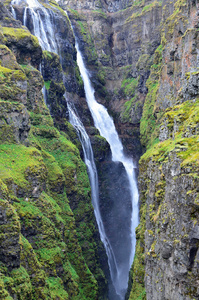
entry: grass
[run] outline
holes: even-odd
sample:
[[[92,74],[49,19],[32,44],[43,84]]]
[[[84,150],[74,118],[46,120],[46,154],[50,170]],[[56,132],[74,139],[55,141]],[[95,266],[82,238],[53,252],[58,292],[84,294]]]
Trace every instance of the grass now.
[[[27,179],[27,174],[30,170],[34,173],[36,172],[40,174],[40,178],[43,179],[45,178],[45,166],[40,152],[36,148],[30,147],[28,148],[22,145],[18,145],[10,144],[12,145],[4,144],[0,146],[0,178],[5,181],[10,180],[14,180],[12,181],[20,187],[25,188],[30,185]]]
[[[139,78],[128,78],[124,80],[123,79],[121,86],[124,90],[125,95],[128,97],[134,94],[136,88],[138,84]]]
[[[137,95],[136,95],[128,101],[125,102],[123,111],[121,115],[122,122],[126,122],[130,121],[131,116],[130,115],[133,103],[134,105],[137,99]]]

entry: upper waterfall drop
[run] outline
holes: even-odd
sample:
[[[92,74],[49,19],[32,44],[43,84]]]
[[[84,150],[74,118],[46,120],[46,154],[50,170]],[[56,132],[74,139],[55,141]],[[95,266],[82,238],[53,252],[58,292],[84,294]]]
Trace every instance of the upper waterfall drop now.
[[[23,25],[24,25],[28,27],[28,22],[32,22],[32,28],[33,26],[32,32],[38,39],[41,46],[43,50],[47,50],[53,52],[57,54],[58,52],[58,47],[56,42],[56,38],[54,32],[52,24],[53,17],[53,12],[44,7],[40,4],[38,0],[12,0],[11,3],[11,10],[13,14],[14,17],[17,18],[16,11],[15,13],[14,7],[18,5],[19,6],[24,3],[27,5],[24,9],[23,16]],[[30,18],[27,17],[29,16]]]
[[[31,33],[37,37],[42,48],[42,50],[46,50],[58,54],[58,46],[56,42],[52,21],[54,17],[52,10],[47,9],[40,4],[38,0],[11,0],[11,10],[14,18],[17,19],[17,15],[14,7],[19,6],[24,3],[27,5],[23,11],[23,25],[27,26],[28,28],[32,27]],[[44,98],[45,104],[47,104],[47,92],[45,84],[42,90]],[[40,64],[40,72],[43,73],[42,67]]]
[[[112,154],[112,160],[116,162],[121,162],[125,168],[128,178],[130,189],[132,210],[131,219],[131,249],[128,266],[124,265],[119,261],[117,266],[118,272],[117,276],[112,276],[113,283],[117,294],[121,296],[121,299],[124,299],[124,295],[127,288],[128,282],[128,276],[130,268],[134,258],[136,240],[135,233],[135,229],[139,223],[139,214],[138,201],[139,197],[134,168],[135,168],[132,159],[127,158],[124,154],[122,144],[120,140],[113,121],[109,115],[106,108],[102,105],[97,102],[94,95],[95,92],[91,84],[87,69],[85,67],[82,55],[79,49],[79,46],[76,39],[77,61],[84,84],[85,93],[87,102],[93,118],[95,126],[99,131],[102,136],[107,140],[110,146]]]

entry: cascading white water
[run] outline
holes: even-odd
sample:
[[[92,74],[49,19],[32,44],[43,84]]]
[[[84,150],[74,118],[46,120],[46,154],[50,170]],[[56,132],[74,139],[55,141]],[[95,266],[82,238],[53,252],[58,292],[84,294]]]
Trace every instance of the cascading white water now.
[[[11,3],[11,10],[13,14],[14,17],[17,18],[16,13],[14,8],[15,6],[19,6],[24,3],[26,4],[23,14],[23,25],[27,26],[28,22],[32,21],[33,31],[32,29],[32,34],[33,34],[38,38],[40,45],[41,46],[43,50],[47,50],[56,53],[58,53],[58,48],[57,46],[55,34],[52,25],[53,16],[53,12],[51,10],[47,9],[40,4],[37,0],[12,0]]]
[[[82,123],[75,112],[70,103],[67,100],[67,105],[69,113],[69,120],[75,129],[77,133],[81,143],[83,150],[84,156],[84,160],[88,170],[89,178],[91,187],[92,199],[92,203],[94,208],[94,212],[96,219],[100,235],[101,240],[104,244],[107,255],[109,259],[108,260],[110,270],[114,270],[114,274],[117,274],[118,272],[115,256],[113,250],[109,241],[106,234],[102,220],[99,205],[99,193],[98,186],[99,188],[98,180],[98,176],[96,166],[94,161],[94,157],[90,139]]]
[[[83,59],[76,40],[77,61],[84,84],[84,86],[87,102],[93,118],[95,126],[100,132],[101,135],[107,140],[110,145],[111,150],[112,154],[112,160],[121,162],[123,164],[127,174],[130,187],[132,208],[131,223],[131,241],[132,245],[131,254],[129,258],[129,265],[127,269],[117,264],[117,273],[115,276],[115,270],[110,270],[114,286],[117,294],[121,296],[121,299],[124,299],[124,291],[126,291],[128,283],[128,276],[131,265],[133,261],[135,250],[136,239],[135,234],[135,229],[139,224],[138,191],[136,181],[133,161],[125,156],[123,151],[123,147],[116,130],[112,119],[109,115],[105,107],[97,102],[94,95],[94,90],[91,84],[87,70],[84,64]]]
[[[16,19],[17,17],[14,7],[25,3],[27,5],[24,7],[23,16],[23,25],[24,25],[28,27],[29,24],[27,24],[32,22],[32,34],[36,36],[38,38],[40,45],[42,48],[42,50],[46,50],[58,54],[58,48],[53,28],[52,23],[54,16],[52,11],[44,7],[36,0],[12,0],[11,3],[11,10],[14,18]],[[47,104],[47,91],[45,85],[42,90],[44,98],[45,104]],[[41,65],[40,66],[40,72],[43,73]]]

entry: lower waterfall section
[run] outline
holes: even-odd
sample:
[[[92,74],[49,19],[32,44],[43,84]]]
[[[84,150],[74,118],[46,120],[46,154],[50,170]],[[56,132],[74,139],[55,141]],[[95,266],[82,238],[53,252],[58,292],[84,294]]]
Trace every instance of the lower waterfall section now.
[[[110,261],[112,259],[108,256],[111,277],[116,293],[119,297],[118,299],[124,299],[128,284],[129,271],[134,257],[136,240],[135,233],[135,228],[138,226],[139,220],[138,197],[139,198],[134,169],[135,167],[132,160],[128,158],[124,155],[122,144],[120,140],[113,121],[109,115],[105,107],[97,102],[94,95],[95,92],[91,84],[87,70],[85,66],[81,52],[76,38],[77,61],[84,84],[84,86],[87,103],[94,121],[95,126],[99,131],[101,135],[106,139],[110,146],[112,154],[112,161],[123,166],[125,172],[122,172],[122,169],[116,167],[111,170],[111,182],[108,183],[109,186],[115,186],[111,189],[114,193],[109,197],[110,201],[106,207],[106,198],[100,201],[101,210],[105,228],[113,250],[116,263],[116,268],[112,268]],[[114,300],[116,297],[110,294],[110,299]],[[118,174],[114,180],[115,172]],[[125,187],[127,188],[127,192],[124,193]],[[104,174],[108,174],[108,169]],[[123,181],[121,185],[120,180]]]

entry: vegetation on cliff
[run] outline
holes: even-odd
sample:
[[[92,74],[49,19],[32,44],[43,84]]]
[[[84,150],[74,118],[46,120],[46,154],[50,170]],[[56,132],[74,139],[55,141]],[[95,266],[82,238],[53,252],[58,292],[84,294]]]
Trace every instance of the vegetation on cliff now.
[[[196,299],[198,294],[194,279],[198,278],[197,268],[198,268],[197,254],[198,244],[198,237],[196,233],[198,226],[198,194],[196,190],[198,183],[198,164],[199,160],[198,151],[198,132],[199,104],[197,78],[198,74],[197,55],[194,49],[198,33],[191,20],[191,16],[195,15],[196,9],[194,3],[189,11],[187,7],[188,3],[177,1],[175,5],[173,14],[162,25],[162,42],[155,52],[154,63],[151,68],[151,73],[147,82],[148,92],[145,102],[141,122],[141,139],[143,144],[147,149],[146,153],[140,159],[140,182],[141,221],[137,231],[137,241],[135,261],[132,270],[133,283],[130,298],[134,299],[140,284],[146,287],[147,299],[158,299],[166,294],[177,300],[181,295],[187,299]],[[144,272],[140,275],[140,266],[136,266],[136,259],[145,263]],[[181,289],[175,289],[168,281],[171,276],[174,284],[181,284]],[[192,38],[192,47],[187,48],[187,42]],[[171,263],[172,258],[176,262],[174,267]],[[145,237],[140,233],[145,231]],[[189,36],[192,31],[192,37]]]
[[[44,102],[42,91],[44,82],[40,73],[36,68],[42,60],[42,52],[37,39],[18,23],[19,28],[12,28],[12,19],[10,19],[10,27],[6,27],[3,20],[1,29],[2,39],[0,50],[0,93],[1,97],[0,102],[1,111],[0,116],[0,164],[1,240],[0,263],[1,274],[0,283],[0,299],[106,299],[106,279],[99,263],[97,242],[99,243],[92,205],[90,187],[86,167],[81,158],[78,149],[69,139],[69,135],[74,135],[62,113],[63,129],[70,128],[69,132],[60,131],[54,126],[54,122]],[[47,62],[49,58],[57,69],[57,75],[51,73],[51,78],[45,82],[48,89],[49,102],[54,100],[55,116],[61,111],[65,111],[63,100],[65,88],[59,77],[62,70],[57,56],[53,54],[44,52],[43,56]],[[0,3],[0,15],[5,13],[4,6]],[[8,12],[6,18],[11,18]],[[55,124],[60,125],[55,118]]]

